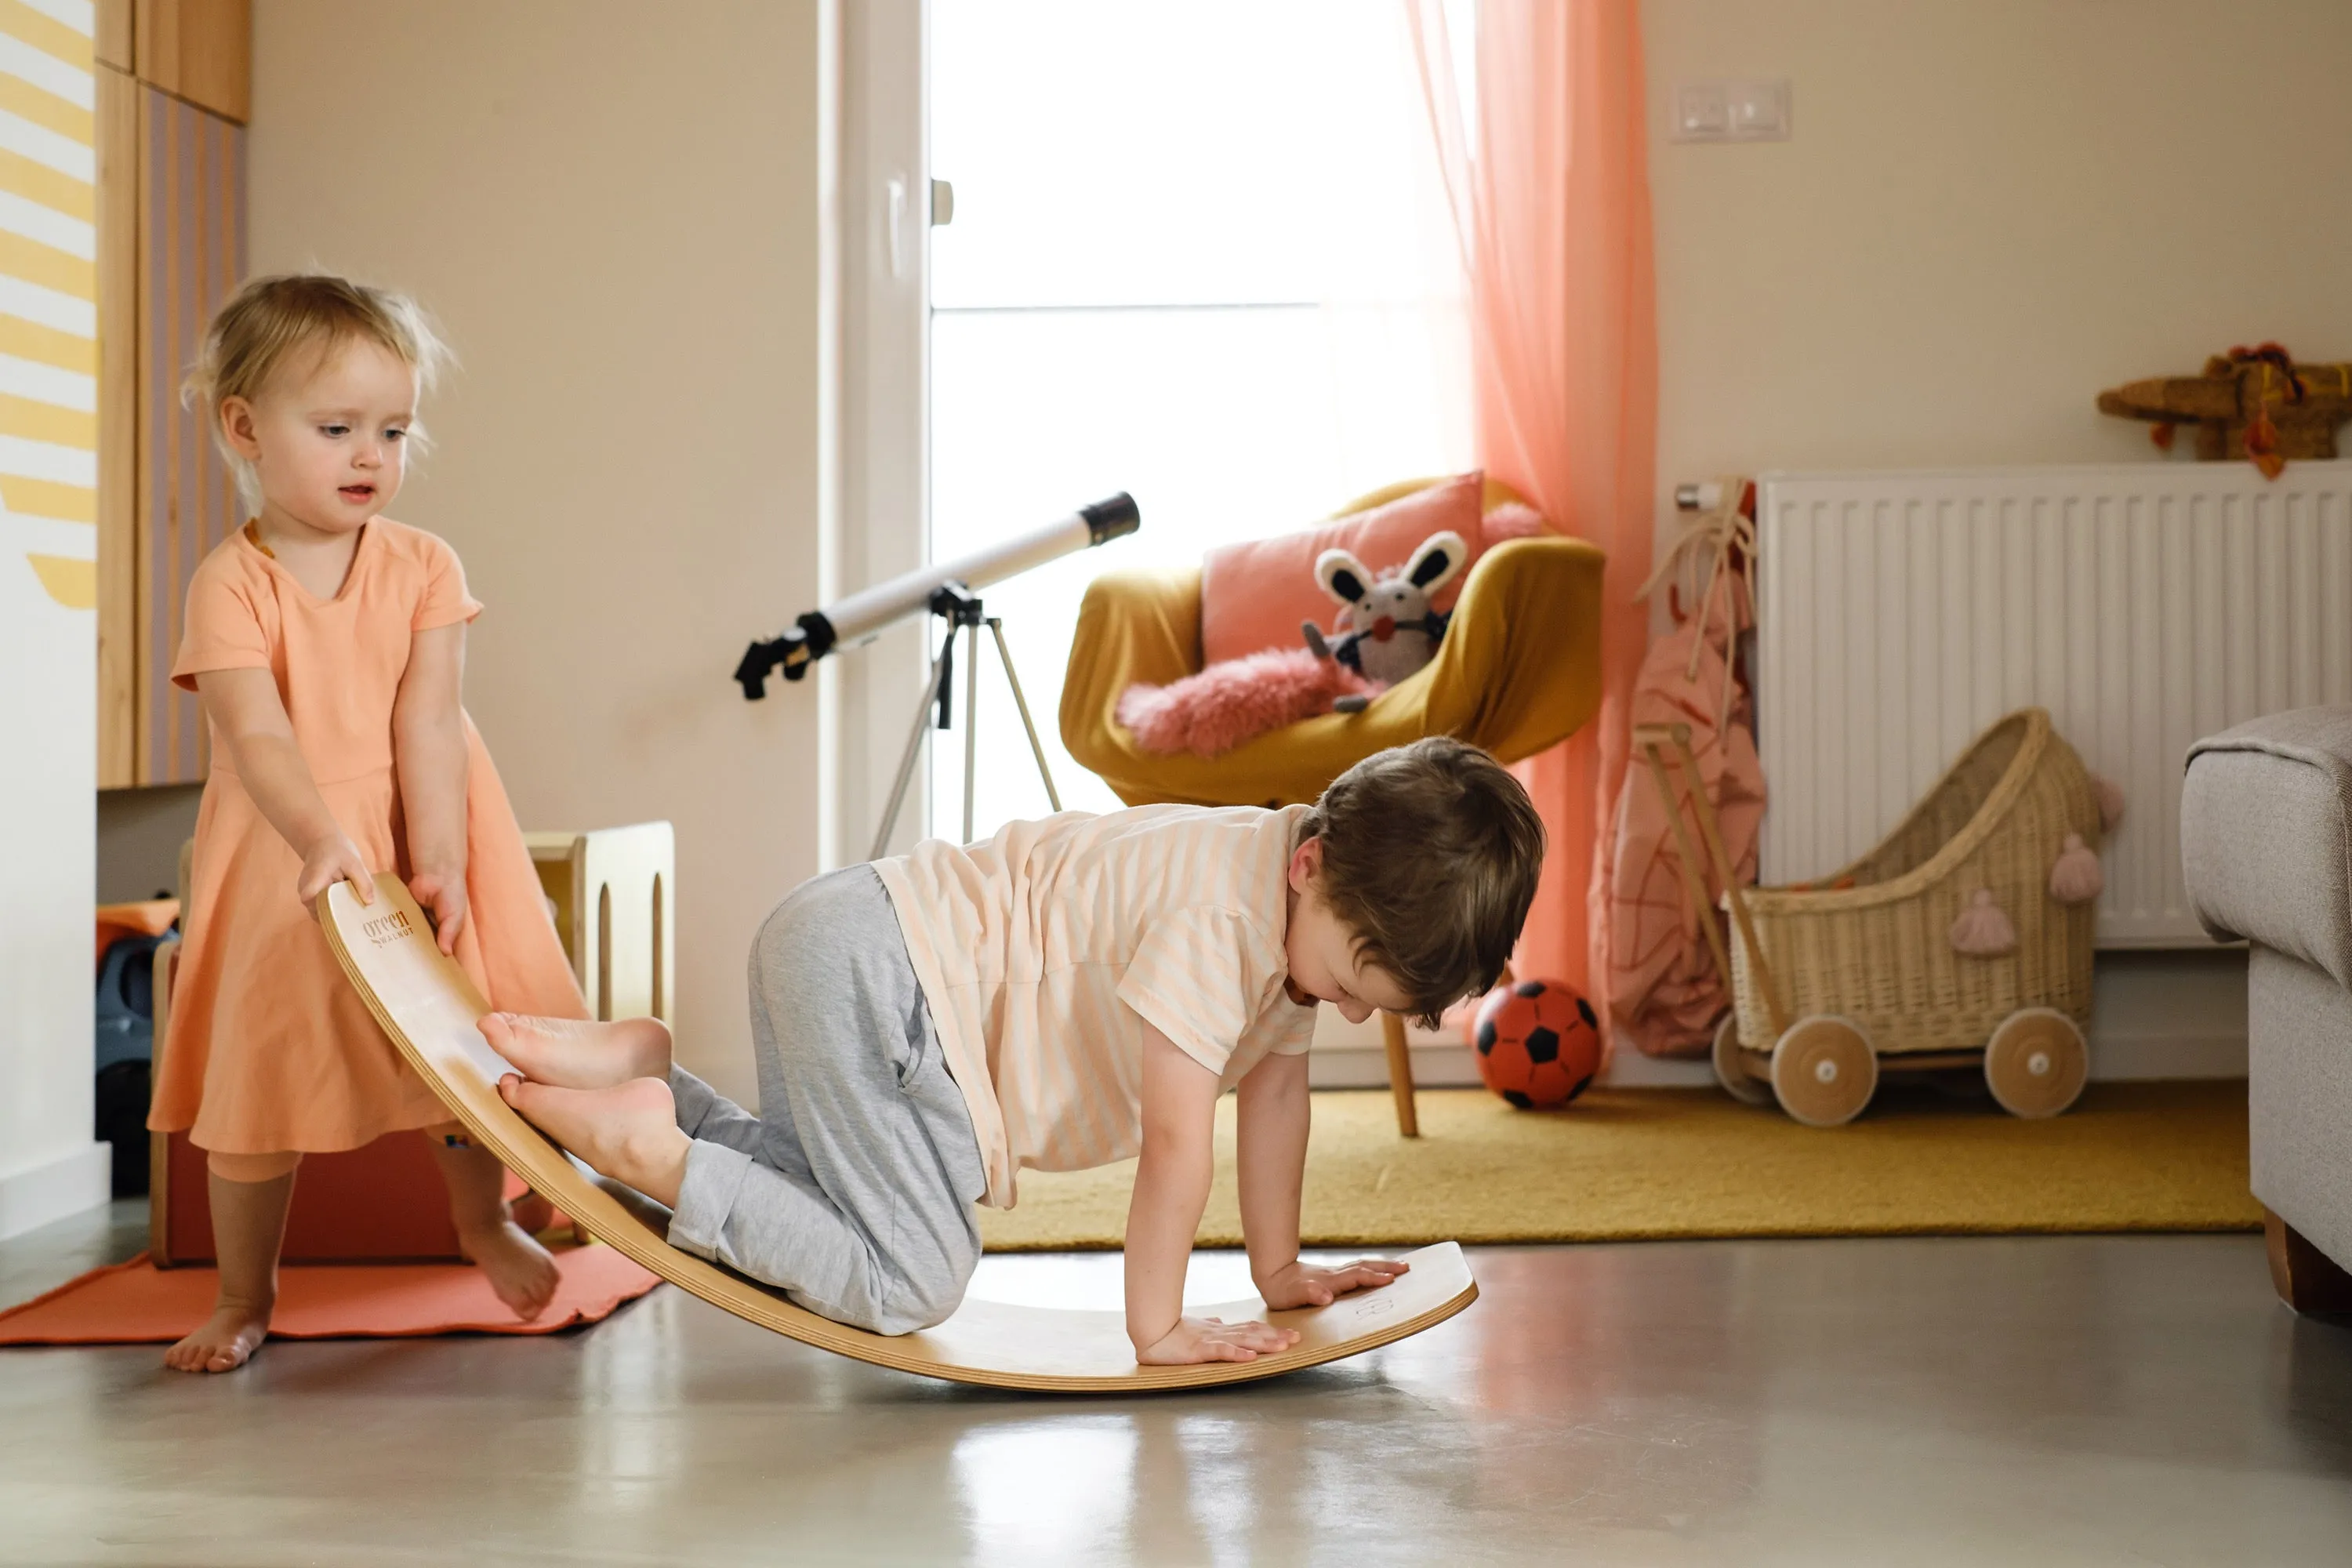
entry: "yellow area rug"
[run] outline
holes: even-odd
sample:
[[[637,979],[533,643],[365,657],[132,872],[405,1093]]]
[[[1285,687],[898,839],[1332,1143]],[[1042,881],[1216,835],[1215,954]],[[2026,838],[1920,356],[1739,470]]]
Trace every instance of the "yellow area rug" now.
[[[1301,1227],[1307,1245],[1346,1246],[1855,1235],[2231,1230],[2259,1227],[2261,1212],[2248,1190],[2247,1109],[2242,1081],[2092,1084],[2074,1110],[2049,1121],[2019,1121],[1987,1102],[1957,1101],[1917,1088],[1888,1088],[1858,1121],[1832,1131],[1805,1128],[1773,1109],[1745,1106],[1713,1089],[1598,1089],[1558,1112],[1519,1112],[1481,1089],[1423,1091],[1419,1098],[1422,1139],[1400,1139],[1387,1090],[1316,1093]],[[980,1211],[990,1251],[1118,1247],[1135,1168],[1130,1162],[1082,1173],[1021,1173],[1017,1209]],[[1241,1244],[1234,1174],[1234,1100],[1219,1104],[1214,1184],[1198,1238],[1204,1247]]]

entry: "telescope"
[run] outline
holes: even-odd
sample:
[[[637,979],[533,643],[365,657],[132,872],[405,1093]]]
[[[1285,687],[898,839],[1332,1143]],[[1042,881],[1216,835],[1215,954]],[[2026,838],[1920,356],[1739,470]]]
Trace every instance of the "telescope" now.
[[[799,616],[794,626],[773,639],[752,643],[733,674],[749,700],[764,697],[766,677],[780,668],[788,680],[800,680],[814,661],[837,647],[863,644],[905,617],[927,613],[945,622],[945,632],[924,684],[869,858],[883,857],[913,778],[927,728],[950,729],[954,646],[960,631],[966,639],[962,842],[973,837],[978,734],[977,680],[981,628],[990,631],[1052,810],[1061,811],[1060,800],[998,617],[988,615],[976,590],[1072,552],[1133,533],[1139,528],[1139,509],[1124,491],[1029,532],[951,562],[927,566]]]
[[[798,616],[795,625],[773,639],[752,642],[733,674],[749,701],[764,698],[766,679],[780,668],[786,680],[799,681],[813,663],[836,647],[865,644],[901,619],[934,610],[941,590],[953,584],[970,593],[1069,553],[1133,533],[1139,528],[1139,510],[1129,494],[1121,492],[1024,534],[985,548],[956,561],[928,565]]]

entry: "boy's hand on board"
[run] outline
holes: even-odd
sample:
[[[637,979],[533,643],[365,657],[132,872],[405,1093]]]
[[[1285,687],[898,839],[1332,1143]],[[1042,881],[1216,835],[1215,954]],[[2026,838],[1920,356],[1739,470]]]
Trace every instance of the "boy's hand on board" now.
[[[347,836],[339,831],[322,836],[303,851],[302,866],[298,876],[297,898],[313,919],[317,919],[317,900],[336,880],[346,880],[362,905],[373,904],[375,896],[374,879],[359,849]]]
[[[435,929],[437,946],[444,954],[454,956],[457,941],[470,913],[464,872],[447,873],[419,871],[408,879],[409,890],[431,919]]]
[[[1367,1258],[1337,1268],[1294,1261],[1258,1283],[1262,1297],[1270,1310],[1328,1306],[1340,1295],[1386,1285],[1410,1269],[1410,1266],[1399,1260]]]
[[[1255,1321],[1228,1324],[1218,1319],[1182,1317],[1161,1339],[1138,1352],[1138,1363],[1148,1365],[1187,1364],[1214,1362],[1245,1362],[1289,1349],[1301,1336],[1294,1331]]]

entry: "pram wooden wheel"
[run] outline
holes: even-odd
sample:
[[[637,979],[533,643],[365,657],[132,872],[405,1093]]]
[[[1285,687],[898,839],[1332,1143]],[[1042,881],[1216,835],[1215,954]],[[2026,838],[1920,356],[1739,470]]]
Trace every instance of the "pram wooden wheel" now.
[[[1879,1072],[1876,1058],[1866,1035],[1850,1020],[1829,1015],[1816,1015],[1798,1020],[1781,1036],[1772,1055],[1771,1083],[1780,1105],[1794,1119],[1810,1126],[1829,1127],[1845,1123],[1860,1113],[1874,1095]]]
[[[1716,1030],[1712,1050],[1712,1066],[1719,1085],[1741,1103],[1762,1105],[1772,1101],[1770,1087],[1748,1071],[1743,1059],[1746,1055],[1738,1037],[1737,1013],[1727,1013]]]
[[[1986,1050],[1983,1071],[1993,1098],[2012,1115],[2026,1119],[2049,1118],[2066,1110],[2080,1095],[2088,1075],[2088,1049],[2081,1031],[2070,1016],[2051,1008],[2026,1008],[2011,1015],[1996,1030]]]

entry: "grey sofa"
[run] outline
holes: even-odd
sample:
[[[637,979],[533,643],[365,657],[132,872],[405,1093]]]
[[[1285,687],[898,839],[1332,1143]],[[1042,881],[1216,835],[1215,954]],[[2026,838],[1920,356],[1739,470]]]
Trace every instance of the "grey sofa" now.
[[[2186,888],[2201,921],[2215,937],[2251,943],[2249,1081],[2252,1192],[2264,1207],[2273,1279],[2282,1299],[2300,1311],[2352,1312],[2352,707],[2305,709],[2268,716],[2199,742],[2189,754],[2180,809]]]

